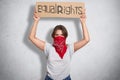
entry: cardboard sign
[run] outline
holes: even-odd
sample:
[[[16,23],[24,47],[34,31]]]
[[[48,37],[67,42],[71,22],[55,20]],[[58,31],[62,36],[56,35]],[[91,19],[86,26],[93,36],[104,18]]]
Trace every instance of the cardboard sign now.
[[[85,4],[80,2],[37,2],[36,5],[36,10],[40,17],[55,17],[70,18],[79,18],[81,14],[81,9],[84,8],[85,8]]]

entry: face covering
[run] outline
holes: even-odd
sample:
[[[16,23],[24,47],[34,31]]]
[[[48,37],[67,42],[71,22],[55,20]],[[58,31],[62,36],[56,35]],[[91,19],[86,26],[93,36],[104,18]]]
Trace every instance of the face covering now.
[[[63,57],[67,49],[66,42],[66,38],[61,36],[56,36],[58,37],[54,37],[54,41],[53,46],[54,46],[56,51],[63,60]]]

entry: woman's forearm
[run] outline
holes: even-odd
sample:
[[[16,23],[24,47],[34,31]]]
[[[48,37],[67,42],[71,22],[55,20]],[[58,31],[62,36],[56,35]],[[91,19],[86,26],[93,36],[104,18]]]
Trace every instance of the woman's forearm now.
[[[86,45],[90,40],[90,39],[87,27],[86,26],[86,20],[85,9],[82,10],[82,15],[80,16],[80,20],[82,28],[83,35],[83,39],[79,41],[74,43],[74,51],[76,51]]]
[[[34,16],[33,17],[34,21],[29,35],[29,38],[33,44],[43,51],[44,51],[45,43],[45,42],[36,37],[36,34],[38,23],[40,19],[40,18],[37,12],[34,12]]]
[[[38,21],[34,21],[34,22],[31,29],[29,37],[31,40],[31,38],[35,38],[36,37],[36,33],[37,29]]]
[[[90,39],[88,31],[86,24],[86,22],[81,22],[83,34],[83,39],[87,41],[88,43]]]

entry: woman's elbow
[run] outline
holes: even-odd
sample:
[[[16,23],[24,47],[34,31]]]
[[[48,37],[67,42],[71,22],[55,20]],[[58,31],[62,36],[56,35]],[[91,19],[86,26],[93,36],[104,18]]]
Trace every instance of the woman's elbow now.
[[[86,38],[88,39],[85,39],[86,43],[90,42],[90,38]]]
[[[91,40],[86,40],[87,43],[91,42],[89,41]]]
[[[31,36],[28,36],[29,41],[30,40],[33,40],[34,38],[34,37],[30,35]]]

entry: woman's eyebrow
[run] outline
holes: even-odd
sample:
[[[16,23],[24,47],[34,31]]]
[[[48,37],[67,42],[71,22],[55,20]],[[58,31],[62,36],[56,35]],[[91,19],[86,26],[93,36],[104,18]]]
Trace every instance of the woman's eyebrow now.
[[[57,35],[64,35],[62,34],[54,34]]]

